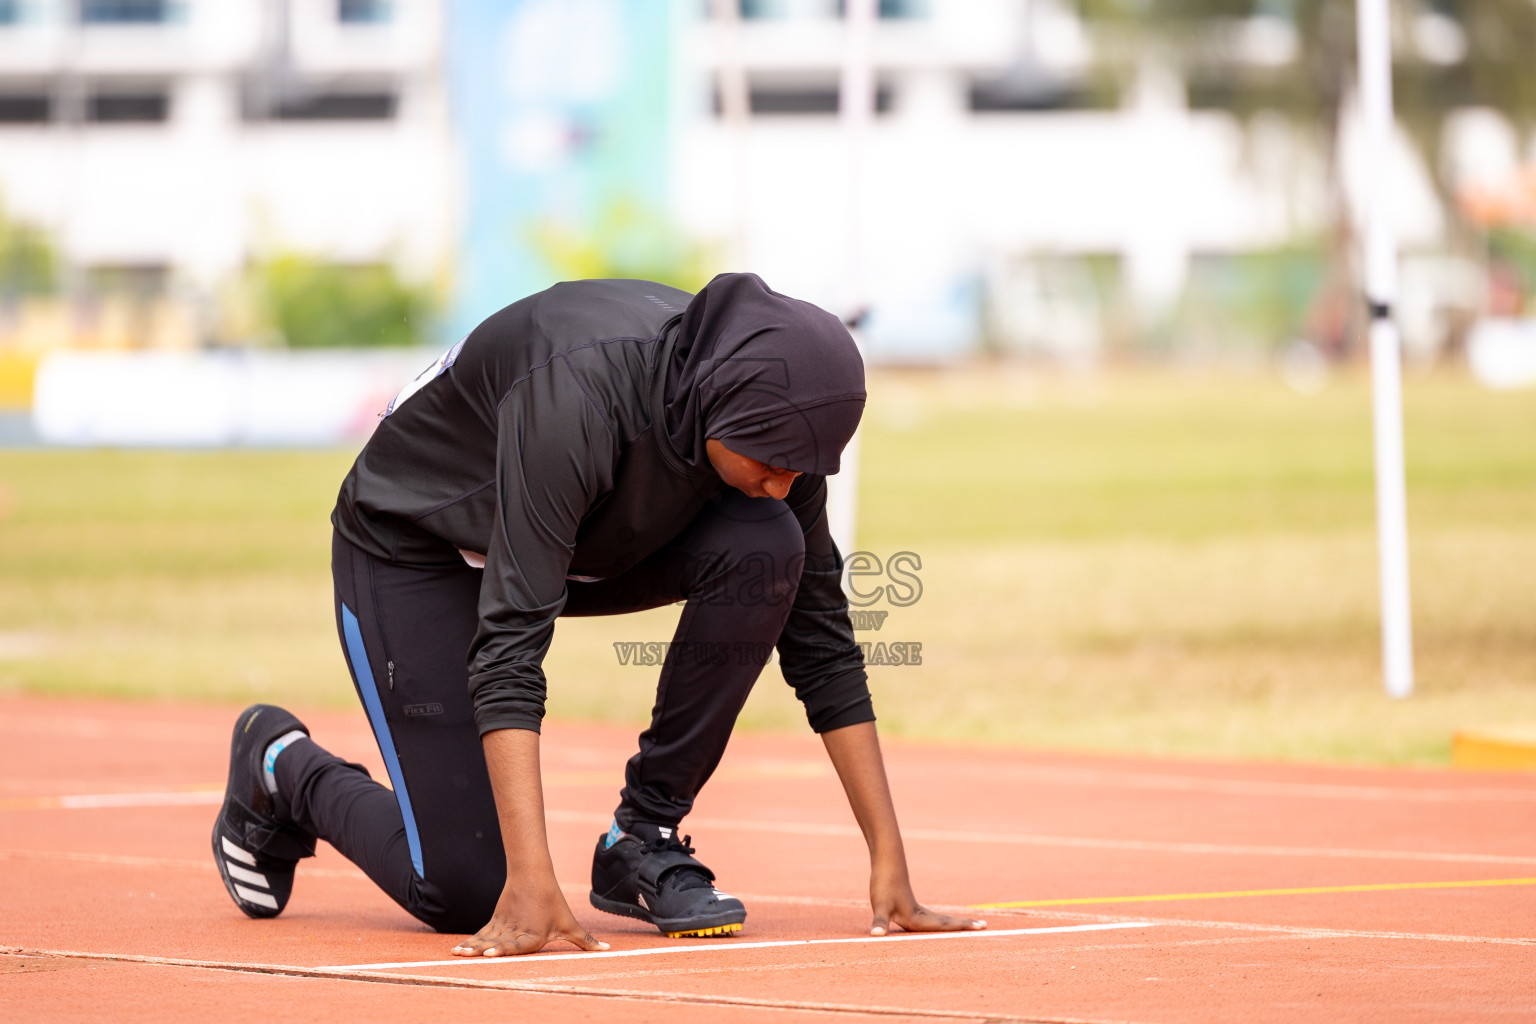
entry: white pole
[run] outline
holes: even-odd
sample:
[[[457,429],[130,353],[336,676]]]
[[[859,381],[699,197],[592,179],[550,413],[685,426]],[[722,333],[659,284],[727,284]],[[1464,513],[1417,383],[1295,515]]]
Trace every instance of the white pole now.
[[[717,70],[716,81],[723,120],[728,130],[734,192],[732,234],[728,265],[730,269],[748,270],[748,227],[749,177],[748,129],[750,120],[750,85],[742,51],[739,0],[711,0],[710,8],[714,22],[717,52]]]
[[[839,114],[846,146],[848,175],[846,196],[848,229],[845,298],[846,308],[855,315],[862,313],[867,301],[863,259],[862,184],[866,138],[875,111],[876,89],[872,50],[873,34],[877,16],[877,0],[845,0],[844,44],[839,93]],[[828,526],[839,549],[844,555],[856,549],[857,497],[860,438],[857,432],[843,452],[840,472],[828,479]],[[861,341],[857,327],[853,330],[856,342]]]
[[[868,132],[875,112],[877,90],[873,60],[873,37],[877,14],[877,0],[845,0],[843,61],[840,74],[839,114],[848,160],[847,207],[848,245],[846,297],[850,309],[857,312],[867,300],[864,277],[862,181]]]
[[[1413,693],[1413,675],[1404,469],[1400,339],[1392,308],[1397,288],[1395,240],[1389,218],[1388,162],[1394,123],[1391,72],[1390,0],[1357,0],[1360,95],[1365,147],[1365,288],[1369,309],[1369,347],[1372,372],[1374,443],[1384,678],[1388,696],[1401,699]]]

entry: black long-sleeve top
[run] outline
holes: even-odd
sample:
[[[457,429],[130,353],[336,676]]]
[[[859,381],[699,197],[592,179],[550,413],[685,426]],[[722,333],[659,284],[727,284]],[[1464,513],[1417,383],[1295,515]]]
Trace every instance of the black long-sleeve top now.
[[[343,483],[332,520],[341,536],[376,557],[404,564],[442,564],[470,551],[485,556],[478,635],[469,654],[471,694],[480,731],[539,728],[547,692],[542,663],[565,600],[567,577],[613,577],[625,571],[678,535],[722,484],[710,465],[691,465],[677,455],[665,429],[665,373],[689,293],[637,280],[563,283],[496,312],[396,399]],[[806,565],[792,610],[778,643],[781,667],[818,733],[874,718],[867,682],[840,585],[841,560],[827,528],[825,477],[805,473],[795,481],[786,499],[805,533]]]

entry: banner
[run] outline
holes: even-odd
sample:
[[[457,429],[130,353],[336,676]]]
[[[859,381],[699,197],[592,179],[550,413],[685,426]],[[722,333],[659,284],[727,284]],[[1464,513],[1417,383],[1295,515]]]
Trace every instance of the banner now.
[[[612,231],[613,224],[636,216],[664,220],[672,10],[671,0],[451,0],[447,52],[452,108],[463,164],[461,236],[449,324],[458,338],[498,308],[567,277],[587,276],[586,268],[603,264],[590,254],[621,242]]]

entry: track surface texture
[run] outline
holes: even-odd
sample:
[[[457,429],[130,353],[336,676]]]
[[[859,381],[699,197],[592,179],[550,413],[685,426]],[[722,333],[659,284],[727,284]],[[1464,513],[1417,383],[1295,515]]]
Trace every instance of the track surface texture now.
[[[0,856],[8,882],[0,921],[0,1020],[195,1021],[639,1020],[646,1021],[1352,1021],[1536,1020],[1536,776],[1069,755],[886,742],[887,757],[920,899],[949,908],[987,906],[988,935],[869,938],[866,852],[819,742],[812,736],[739,735],[684,830],[750,914],[739,938],[670,941],[643,924],[594,912],[584,899],[591,844],[607,823],[635,735],[617,728],[549,723],[543,746],[553,856],[574,911],[613,952],[574,956],[569,946],[521,960],[457,960],[447,955],[455,937],[427,932],[328,847],[302,865],[289,909],[275,921],[248,921],[227,898],[206,849],[235,710],[0,697]],[[362,715],[306,714],[316,739],[384,776]]]

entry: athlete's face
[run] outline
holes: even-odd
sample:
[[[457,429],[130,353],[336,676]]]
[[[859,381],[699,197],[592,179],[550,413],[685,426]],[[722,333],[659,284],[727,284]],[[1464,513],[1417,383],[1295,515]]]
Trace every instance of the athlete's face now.
[[[707,456],[722,481],[750,497],[767,497],[783,500],[791,485],[801,473],[768,465],[750,457],[733,452],[717,439],[707,439],[706,444]]]

